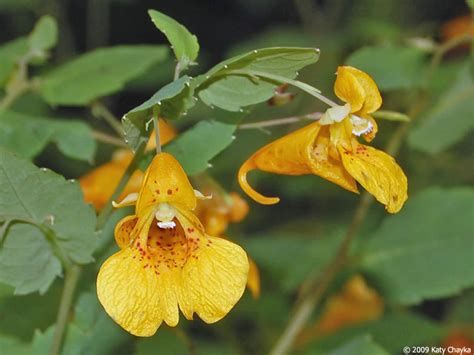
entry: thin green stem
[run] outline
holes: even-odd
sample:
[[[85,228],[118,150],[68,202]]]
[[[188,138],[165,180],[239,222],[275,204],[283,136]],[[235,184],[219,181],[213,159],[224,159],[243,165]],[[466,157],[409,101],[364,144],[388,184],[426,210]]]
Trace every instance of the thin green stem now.
[[[158,154],[160,154],[162,150],[161,148],[160,135],[159,121],[158,114],[159,113],[155,112],[153,114],[153,120],[155,131],[156,152]]]
[[[128,182],[130,178],[137,168],[139,163],[143,157],[145,150],[146,146],[146,142],[142,142],[138,148],[132,160],[128,166],[115,190],[112,196],[111,196],[98,216],[96,224],[96,230],[102,229],[110,216],[113,210],[112,201],[116,200],[120,195]]]
[[[90,106],[92,114],[94,117],[103,119],[117,134],[119,137],[123,137],[123,129],[120,123],[120,121],[102,102],[98,101],[93,101]]]
[[[65,335],[69,316],[69,312],[71,307],[75,291],[79,278],[81,270],[80,266],[76,265],[73,265],[65,271],[65,281],[61,297],[59,309],[55,327],[51,350],[50,355],[60,355],[64,336]]]
[[[257,78],[263,78],[283,84],[286,83],[298,88],[328,105],[332,107],[338,106],[338,104],[321,94],[321,91],[306,83],[296,80],[291,79],[286,77],[269,73],[259,71],[242,69],[243,70],[234,70],[224,71],[223,74],[237,75],[241,75],[246,76]]]
[[[243,124],[239,125],[237,129],[258,129],[267,127],[285,125],[305,120],[318,121],[323,114],[319,112],[314,112],[309,114],[300,116],[295,116],[283,118],[262,121]]]
[[[179,79],[181,71],[181,63],[178,59],[178,61],[175,67],[174,75],[173,80],[175,81]]]

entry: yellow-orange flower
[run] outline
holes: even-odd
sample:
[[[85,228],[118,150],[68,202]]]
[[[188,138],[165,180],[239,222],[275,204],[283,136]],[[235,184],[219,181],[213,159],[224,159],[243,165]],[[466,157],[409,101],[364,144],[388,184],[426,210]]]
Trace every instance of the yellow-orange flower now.
[[[238,174],[239,183],[243,190],[256,201],[263,204],[273,204],[279,202],[278,197],[266,197],[255,191],[247,182],[247,173],[254,169],[280,174],[291,175],[313,174],[318,175],[350,191],[358,193],[357,181],[380,202],[385,205],[388,212],[394,213],[400,210],[407,198],[407,179],[402,170],[391,156],[370,146],[358,143],[357,136],[362,135],[368,141],[372,140],[377,132],[377,124],[370,114],[378,110],[382,103],[382,99],[375,83],[369,75],[353,67],[345,66],[338,68],[335,86],[335,93],[346,104],[329,108],[319,121],[312,123],[265,146],[252,155],[241,167]]]
[[[123,149],[115,152],[111,161],[101,165],[80,178],[79,182],[86,202],[93,204],[96,210],[101,210],[110,198],[115,190],[122,176],[133,157],[133,152]],[[133,192],[138,192],[143,178],[143,172],[137,169],[129,180],[119,199],[121,199]],[[177,135],[175,128],[160,118],[159,123],[161,144],[165,145]],[[146,149],[151,150],[156,147],[156,143],[153,131],[151,137],[148,143]]]
[[[220,236],[224,233],[228,226],[229,222],[237,223],[243,220],[248,213],[249,207],[247,203],[240,195],[235,192],[226,193],[219,188],[213,183],[204,181],[200,185],[200,190],[206,195],[213,197],[199,202],[196,209],[196,214],[203,225],[206,232],[215,236]],[[255,262],[249,257],[249,270],[247,283],[247,287],[254,298],[258,298],[260,294],[260,275],[259,270]],[[201,180],[208,180],[208,176]]]
[[[117,207],[135,205],[135,214],[123,218],[115,227],[115,239],[121,250],[107,259],[101,267],[97,280],[97,288],[98,298],[108,314],[127,331],[138,336],[152,336],[164,320],[170,327],[177,325],[179,318],[179,308],[187,319],[192,319],[194,312],[207,323],[213,323],[224,317],[240,298],[245,288],[249,266],[246,252],[237,245],[225,239],[212,237],[206,234],[202,225],[192,211],[196,206],[196,198],[203,196],[194,190],[180,164],[170,155],[166,153],[157,154],[146,171],[139,193],[128,195]]]

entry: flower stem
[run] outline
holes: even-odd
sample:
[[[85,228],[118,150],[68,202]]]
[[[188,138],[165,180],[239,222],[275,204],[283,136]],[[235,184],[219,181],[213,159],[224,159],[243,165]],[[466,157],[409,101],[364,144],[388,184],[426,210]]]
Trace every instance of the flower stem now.
[[[320,119],[322,113],[318,112],[314,112],[309,114],[300,116],[295,116],[283,118],[262,121],[243,124],[239,125],[237,129],[258,129],[266,127],[277,126],[289,124],[297,122],[304,120],[311,120],[316,121]]]
[[[76,265],[72,265],[69,269],[66,269],[65,276],[65,282],[63,290],[61,297],[59,309],[52,343],[51,350],[51,355],[60,355],[64,336],[66,332],[70,308],[71,307],[74,294],[79,278],[81,270],[80,266]]]
[[[156,152],[158,154],[160,154],[162,150],[161,149],[160,135],[159,120],[157,112],[154,112],[153,115],[153,119],[155,131]]]

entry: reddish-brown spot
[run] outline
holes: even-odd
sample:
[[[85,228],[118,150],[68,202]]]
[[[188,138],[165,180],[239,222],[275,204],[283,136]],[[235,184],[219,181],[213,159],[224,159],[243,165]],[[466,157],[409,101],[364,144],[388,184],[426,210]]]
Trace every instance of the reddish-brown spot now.
[[[179,191],[179,188],[177,187],[176,186],[175,191]]]
[[[157,189],[154,191],[158,194],[160,194],[160,190],[158,189]]]
[[[174,192],[170,189],[168,189],[167,192],[168,195],[170,195]]]

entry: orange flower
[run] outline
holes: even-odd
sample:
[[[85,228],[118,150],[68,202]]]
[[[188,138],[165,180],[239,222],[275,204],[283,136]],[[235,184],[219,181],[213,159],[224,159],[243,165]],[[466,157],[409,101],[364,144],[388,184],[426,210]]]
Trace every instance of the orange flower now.
[[[79,182],[82,189],[85,201],[92,204],[96,210],[101,210],[112,195],[122,176],[133,157],[133,153],[128,150],[118,150],[113,156],[112,160],[94,169],[79,179]],[[121,199],[133,192],[138,192],[143,178],[143,171],[136,170],[125,187],[119,199]],[[176,129],[161,118],[159,122],[160,132],[160,140],[163,145],[172,140],[177,134]],[[147,151],[156,148],[156,144],[153,131],[151,137],[147,145]]]
[[[305,330],[299,338],[299,344],[302,345],[315,338],[328,335],[348,326],[362,323],[380,318],[383,313],[384,307],[383,300],[376,292],[367,285],[365,281],[360,275],[356,275],[346,283],[341,292],[331,296],[328,300],[321,316],[315,325]]]
[[[357,181],[380,202],[385,205],[388,212],[394,213],[400,210],[407,198],[407,179],[402,170],[391,156],[370,146],[358,143],[357,136],[361,135],[368,141],[372,140],[377,132],[377,125],[371,114],[381,106],[382,99],[375,83],[369,75],[353,67],[344,66],[338,68],[334,90],[336,94],[346,104],[329,108],[320,120],[287,135],[265,146],[252,155],[241,167],[238,174],[238,179],[241,187],[252,199],[263,204],[274,204],[280,201],[278,197],[266,197],[255,191],[247,182],[247,173],[254,169],[285,175],[296,175],[313,174],[318,175],[352,192],[358,193]]]
[[[444,24],[441,30],[441,34],[444,42],[446,42],[454,38],[469,34],[469,35],[474,36],[474,21],[470,15],[462,15],[464,16],[459,16],[449,21]]]

